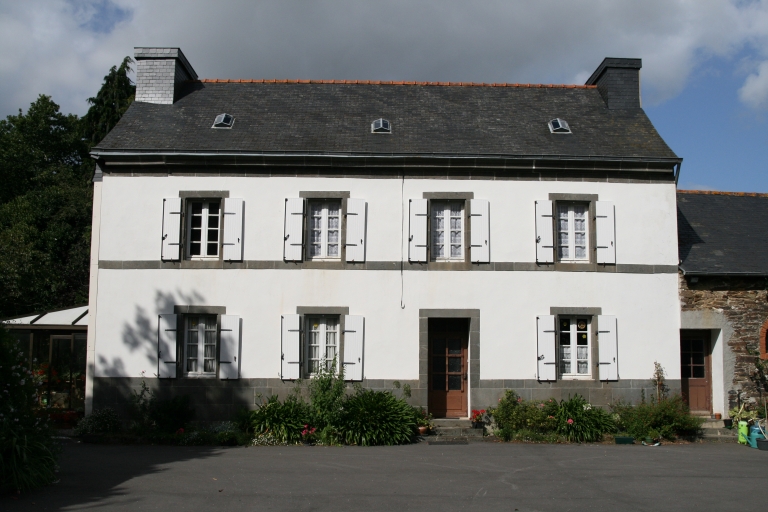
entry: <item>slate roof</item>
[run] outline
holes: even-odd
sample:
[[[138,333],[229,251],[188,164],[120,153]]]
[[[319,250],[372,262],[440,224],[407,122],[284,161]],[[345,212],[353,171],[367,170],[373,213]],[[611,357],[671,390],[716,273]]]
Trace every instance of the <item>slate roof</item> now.
[[[677,191],[678,234],[680,267],[684,274],[725,275],[768,275],[768,194],[733,193],[698,191]]]
[[[305,81],[195,81],[182,84],[175,104],[165,105],[134,102],[117,125],[97,147],[95,151],[136,152],[216,152],[384,155],[476,155],[539,156],[653,160],[678,158],[659,135],[642,109],[608,109],[595,86],[442,85],[379,83],[325,83]],[[572,135],[551,134],[546,123],[556,117],[565,119],[572,128]],[[215,116],[222,113],[234,114],[235,122],[231,130],[211,129]],[[392,122],[392,134],[372,134],[370,129],[371,122],[382,117]]]

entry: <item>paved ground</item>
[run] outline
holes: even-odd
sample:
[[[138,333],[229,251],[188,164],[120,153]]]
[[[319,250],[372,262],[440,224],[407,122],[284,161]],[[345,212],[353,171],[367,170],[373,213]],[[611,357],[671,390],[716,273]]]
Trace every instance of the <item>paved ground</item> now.
[[[313,510],[451,511],[455,510],[490,511],[652,511],[765,510],[768,499],[768,453],[733,444],[672,445],[657,447],[603,445],[535,445],[480,443],[437,447],[423,443],[411,446],[364,448],[285,447],[223,448],[67,444],[61,462],[60,483],[19,498],[0,497],[0,510],[152,510],[173,511],[233,510],[308,511]]]

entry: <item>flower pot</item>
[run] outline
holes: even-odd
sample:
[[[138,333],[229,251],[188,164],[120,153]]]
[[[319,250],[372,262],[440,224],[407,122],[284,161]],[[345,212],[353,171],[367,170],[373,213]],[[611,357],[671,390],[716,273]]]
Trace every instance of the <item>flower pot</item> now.
[[[615,444],[634,444],[634,437],[630,436],[617,436],[613,439],[615,439]]]
[[[484,423],[482,422],[472,422],[472,428],[477,429],[481,429],[484,427]]]
[[[768,451],[768,439],[757,439],[756,442],[757,447],[759,450]]]
[[[722,418],[722,414],[720,413],[715,413],[714,415],[714,419],[717,420],[721,420]]]
[[[429,431],[429,427],[425,426],[420,426],[418,427],[419,435],[428,435]]]

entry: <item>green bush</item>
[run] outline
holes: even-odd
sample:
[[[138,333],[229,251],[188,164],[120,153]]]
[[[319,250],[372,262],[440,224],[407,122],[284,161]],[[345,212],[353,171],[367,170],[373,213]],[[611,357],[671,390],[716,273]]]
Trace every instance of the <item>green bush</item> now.
[[[600,408],[592,407],[580,394],[559,402],[553,399],[542,401],[526,401],[511,390],[507,390],[497,407],[489,411],[497,426],[499,436],[505,440],[522,440],[538,442],[554,442],[560,437],[572,442],[592,442],[600,440],[603,434],[616,431],[612,417]]]
[[[281,443],[294,444],[302,441],[301,433],[310,422],[312,415],[309,406],[295,395],[291,395],[281,403],[276,396],[272,396],[257,409],[250,413],[251,428],[255,435],[268,434]]]
[[[53,440],[48,420],[38,416],[36,386],[34,375],[27,367],[28,363],[21,345],[4,329],[0,326],[0,399],[0,492],[21,492],[48,484],[55,480],[55,470],[59,447]]]
[[[557,427],[556,432],[570,442],[592,442],[599,441],[604,433],[615,432],[616,428],[613,420],[607,412],[599,408],[591,406],[584,398],[577,394],[566,401],[561,401],[556,416]]]
[[[119,432],[122,428],[121,420],[115,410],[106,406],[105,408],[95,409],[92,413],[79,421],[74,430],[75,434],[79,436],[90,434],[112,433]]]
[[[190,399],[188,395],[177,396],[170,399],[160,399],[147,385],[142,379],[140,392],[134,390],[129,410],[132,421],[131,428],[137,434],[147,436],[155,434],[172,434],[188,426],[194,418],[195,413],[190,403]]]
[[[355,394],[348,397],[344,404],[342,422],[340,429],[347,444],[353,444],[362,446],[407,444],[411,442],[417,426],[413,408],[404,400],[396,398],[392,393],[384,391],[360,390]]]
[[[611,408],[619,430],[639,439],[649,436],[652,431],[656,431],[663,438],[673,440],[680,435],[697,434],[704,420],[691,415],[688,406],[679,394],[671,397],[660,400],[643,401],[635,406],[621,401],[613,404]]]

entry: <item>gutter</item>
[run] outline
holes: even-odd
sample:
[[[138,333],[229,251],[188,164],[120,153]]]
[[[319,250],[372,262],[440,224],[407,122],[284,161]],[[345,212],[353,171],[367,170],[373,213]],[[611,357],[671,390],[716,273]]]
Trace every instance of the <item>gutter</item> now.
[[[768,271],[748,272],[729,271],[721,272],[695,271],[687,271],[681,266],[677,266],[685,277],[768,277]]]

